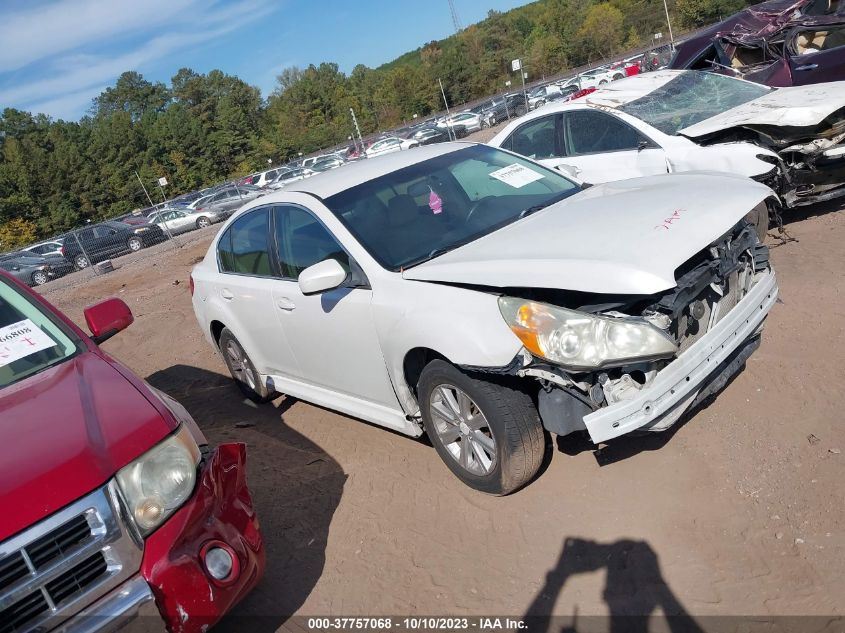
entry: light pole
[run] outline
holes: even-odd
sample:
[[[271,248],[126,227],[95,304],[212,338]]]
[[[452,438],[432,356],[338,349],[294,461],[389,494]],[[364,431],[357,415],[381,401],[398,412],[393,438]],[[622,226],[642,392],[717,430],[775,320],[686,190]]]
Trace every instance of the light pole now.
[[[455,136],[453,139],[454,132],[452,128],[451,114],[450,113],[448,103],[443,86],[442,81],[438,77],[438,82],[440,87],[446,109],[447,115],[447,132],[450,140],[457,140]]]
[[[670,39],[670,44],[673,50],[674,48],[674,40],[673,35],[670,18],[668,8],[667,0],[663,0],[665,12],[666,16]]]

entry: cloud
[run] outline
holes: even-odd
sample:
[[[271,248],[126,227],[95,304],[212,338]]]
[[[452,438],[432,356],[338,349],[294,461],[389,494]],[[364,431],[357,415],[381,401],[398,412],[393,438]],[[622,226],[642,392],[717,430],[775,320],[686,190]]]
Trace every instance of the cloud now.
[[[79,113],[86,111],[92,102],[93,96],[105,90],[109,86],[104,85],[94,88],[89,88],[76,92],[65,94],[56,98],[34,104],[28,109],[33,112],[44,113],[49,113],[54,119],[75,120],[79,117]]]
[[[179,50],[188,49],[218,38],[264,16],[276,8],[257,0],[243,0],[225,7],[211,8],[207,5],[193,17],[189,28],[152,37],[135,48],[115,56],[102,56],[81,52],[55,59],[50,65],[52,72],[47,76],[6,88],[0,88],[0,103],[38,112],[46,112],[55,116],[69,113],[73,103],[84,104],[92,99],[103,90],[103,85],[112,81],[124,71],[138,69],[170,55]],[[170,0],[174,5],[180,4],[180,0]],[[94,32],[91,26],[89,37]]]
[[[181,15],[187,20],[198,8],[201,12],[205,3],[195,0],[62,0],[58,2],[4,14],[0,26],[0,73],[21,68],[38,60],[94,42],[102,38],[111,38],[168,24]]]

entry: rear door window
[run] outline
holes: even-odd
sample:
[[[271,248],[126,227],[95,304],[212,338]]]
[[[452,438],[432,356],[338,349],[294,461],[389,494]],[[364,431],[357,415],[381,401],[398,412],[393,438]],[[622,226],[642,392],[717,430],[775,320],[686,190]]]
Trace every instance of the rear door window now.
[[[273,272],[270,256],[269,223],[269,213],[267,209],[258,209],[241,217],[232,224],[218,243],[218,258],[221,271],[254,276],[271,276]]]
[[[503,143],[502,147],[527,157],[535,159],[543,159],[564,156],[562,145],[558,139],[558,134],[560,115],[556,114],[533,120],[521,126]]]

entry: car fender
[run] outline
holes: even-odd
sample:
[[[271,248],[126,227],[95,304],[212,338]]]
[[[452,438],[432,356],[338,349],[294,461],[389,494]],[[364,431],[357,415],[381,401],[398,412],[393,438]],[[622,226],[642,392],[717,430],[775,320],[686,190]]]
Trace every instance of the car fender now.
[[[775,161],[779,160],[777,154],[766,148],[747,142],[734,142],[703,146],[691,144],[687,147],[675,147],[673,151],[667,152],[667,162],[671,172],[701,171],[702,170],[724,172],[752,178],[766,174],[773,170],[773,163],[762,160],[757,156],[767,156]]]
[[[499,310],[497,294],[437,283],[410,281],[391,275],[392,279],[382,278],[379,284],[373,284],[373,315],[384,359],[397,396],[404,411],[410,415],[417,414],[418,407],[414,393],[416,385],[407,383],[404,364],[409,352],[420,348],[433,351],[455,365],[494,369],[509,366],[523,346],[506,324]]]

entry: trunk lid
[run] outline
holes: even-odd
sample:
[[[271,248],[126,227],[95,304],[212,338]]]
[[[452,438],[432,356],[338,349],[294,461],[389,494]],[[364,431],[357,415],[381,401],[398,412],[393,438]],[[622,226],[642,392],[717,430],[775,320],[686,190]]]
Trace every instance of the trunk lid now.
[[[594,293],[648,295],[672,288],[675,284],[674,272],[682,264],[728,231],[757,205],[773,194],[767,187],[741,177],[700,173],[686,173],[618,181],[596,186],[461,247],[402,272],[404,279],[497,287],[529,287],[561,289]]]

